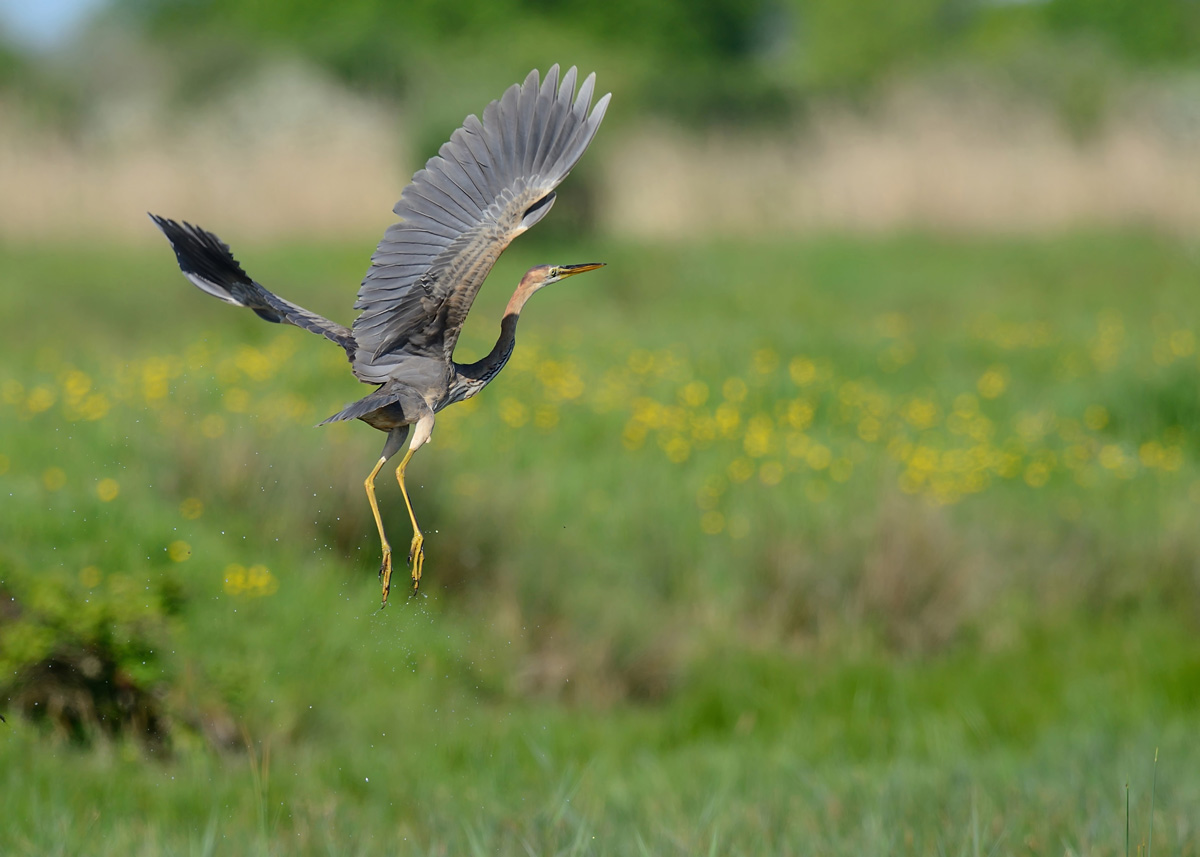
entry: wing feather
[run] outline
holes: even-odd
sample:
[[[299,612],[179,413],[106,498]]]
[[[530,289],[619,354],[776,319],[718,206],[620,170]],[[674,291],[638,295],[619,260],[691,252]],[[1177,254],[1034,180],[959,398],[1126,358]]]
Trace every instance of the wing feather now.
[[[528,154],[535,141],[535,135],[540,136],[534,125],[534,116],[540,91],[538,76],[536,71],[531,71],[520,91],[518,99],[520,110],[517,120],[515,163],[522,174],[528,175],[530,170]]]
[[[558,66],[552,67],[541,81],[536,70],[483,109],[482,121],[472,114],[407,186],[393,210],[401,219],[386,230],[359,290],[355,307],[361,311],[352,328],[359,348],[354,361],[356,373],[364,380],[384,380],[397,352],[450,359],[466,314],[495,260],[510,242],[546,212],[551,194],[581,158],[598,129],[609,100],[607,95],[591,108],[596,76],[588,75],[576,94],[577,69],[571,68],[560,79]]]
[[[558,80],[557,69],[552,69],[538,93],[534,114],[531,124],[530,146],[525,163],[525,172],[532,174],[538,172],[546,148],[551,139],[554,125]]]
[[[421,226],[426,236],[435,236],[439,238],[454,238],[470,225],[451,215],[440,202],[434,199],[434,194],[423,195],[415,194],[414,196],[421,208],[419,213],[410,214],[406,221],[408,225]]]
[[[490,205],[493,197],[490,187],[491,183],[489,177],[498,167],[498,160],[489,145],[488,136],[481,121],[472,114],[465,125],[467,132],[458,140],[451,140],[456,146],[460,160],[455,161],[471,174],[480,189],[484,200],[483,209]]]
[[[465,198],[457,199],[464,211],[468,213],[487,207],[487,203],[471,171],[453,159],[452,150],[447,145],[442,147],[440,154],[446,164],[446,177],[458,188]]]
[[[443,193],[440,203],[455,220],[464,226],[469,226],[472,220],[472,212],[479,205],[460,184],[457,176],[451,174],[451,169],[448,163],[446,173],[436,178],[437,187]],[[458,172],[463,179],[467,178],[460,168]],[[471,186],[467,180],[467,187]]]
[[[576,70],[572,67],[566,74],[554,102],[551,120],[552,133],[548,134],[538,171],[544,172],[547,165],[554,162],[561,153],[563,142],[568,138],[575,125],[567,118],[572,116],[572,100],[575,89]]]
[[[517,149],[520,144],[520,129],[519,120],[521,87],[515,83],[505,93],[501,100],[498,112],[503,124],[503,131],[500,137],[502,155],[500,164],[500,168],[510,173],[516,172],[518,168],[516,153]]]

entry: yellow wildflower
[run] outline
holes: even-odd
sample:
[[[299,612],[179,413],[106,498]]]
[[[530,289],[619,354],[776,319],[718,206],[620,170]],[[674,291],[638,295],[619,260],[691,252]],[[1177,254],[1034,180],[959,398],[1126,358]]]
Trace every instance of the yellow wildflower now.
[[[687,440],[679,436],[674,436],[666,443],[664,448],[668,458],[673,463],[682,463],[687,460],[691,452],[691,445]]]
[[[753,356],[752,364],[754,372],[764,375],[774,372],[778,365],[779,361],[779,356],[777,352],[772,349],[767,348],[756,351]]]
[[[747,455],[755,458],[764,456],[772,452],[775,447],[773,424],[772,420],[766,414],[756,414],[748,423],[743,445]]]
[[[780,462],[771,460],[764,463],[759,471],[759,478],[763,485],[770,486],[778,485],[782,480],[784,475],[784,469]]]
[[[1008,386],[1007,370],[1002,366],[992,366],[977,381],[977,390],[984,399],[996,399],[1005,392]]]
[[[201,421],[200,426],[201,431],[204,436],[210,439],[215,439],[220,437],[224,434],[226,425],[224,418],[219,415],[213,414],[207,416]]]
[[[814,443],[809,448],[805,456],[805,460],[807,464],[811,469],[819,471],[828,467],[832,460],[832,454],[829,448],[822,444],[818,443]]]
[[[30,413],[37,414],[45,411],[52,407],[56,400],[55,393],[50,389],[44,386],[39,386],[31,390],[26,401],[26,407]]]
[[[684,386],[680,391],[679,396],[680,401],[685,405],[692,408],[699,408],[705,404],[709,396],[709,388],[703,381],[692,381]]]
[[[907,422],[915,428],[919,430],[930,428],[936,424],[939,416],[937,405],[930,399],[917,397],[909,400],[902,410],[902,414]]]
[[[731,480],[735,482],[743,482],[750,478],[755,469],[753,464],[748,458],[736,458],[728,466],[728,473]]]
[[[104,478],[97,484],[96,491],[97,495],[102,502],[109,502],[115,499],[119,495],[120,489],[119,483],[114,478]]]
[[[723,385],[722,390],[724,398],[729,402],[735,403],[739,403],[744,400],[748,391],[747,385],[742,379],[734,377],[726,380]]]
[[[85,587],[90,589],[96,587],[100,582],[102,578],[102,574],[99,568],[94,565],[88,565],[81,569],[79,573],[79,582]]]
[[[194,520],[198,518],[203,514],[204,508],[203,502],[197,498],[193,497],[183,500],[180,506],[180,513],[183,518],[189,520]]]
[[[1030,486],[1036,488],[1042,487],[1049,480],[1050,472],[1049,467],[1044,463],[1040,461],[1034,461],[1029,464],[1024,473],[1024,480]]]

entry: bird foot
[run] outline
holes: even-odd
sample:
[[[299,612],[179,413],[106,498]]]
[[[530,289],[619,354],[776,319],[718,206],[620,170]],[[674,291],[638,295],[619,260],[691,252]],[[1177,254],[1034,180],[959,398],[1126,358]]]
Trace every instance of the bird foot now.
[[[382,561],[379,574],[382,586],[382,601],[381,608],[386,607],[390,588],[390,581],[392,573],[392,559],[390,547],[385,545],[383,549]]]
[[[410,549],[409,556],[409,561],[413,583],[412,594],[417,592],[422,574],[424,558],[423,544],[424,538],[422,534],[418,531],[414,536]]]

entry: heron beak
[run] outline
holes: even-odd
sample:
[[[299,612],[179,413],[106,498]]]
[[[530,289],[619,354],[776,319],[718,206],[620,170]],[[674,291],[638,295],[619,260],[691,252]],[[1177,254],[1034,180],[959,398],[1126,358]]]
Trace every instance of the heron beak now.
[[[606,263],[585,263],[587,264],[566,265],[557,267],[558,279],[564,279],[571,276],[604,267]]]

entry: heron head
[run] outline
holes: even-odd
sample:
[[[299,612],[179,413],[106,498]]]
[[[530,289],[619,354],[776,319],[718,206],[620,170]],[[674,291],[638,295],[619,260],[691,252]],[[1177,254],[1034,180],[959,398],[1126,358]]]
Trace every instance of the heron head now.
[[[549,266],[546,275],[543,285],[547,285],[551,283],[557,282],[572,276],[597,269],[603,267],[606,263],[587,263],[583,264],[556,266]]]
[[[528,298],[543,287],[575,275],[603,267],[605,263],[588,263],[583,264],[555,266],[551,265],[542,265],[532,268],[525,274],[513,295],[506,310],[506,315],[519,314]]]
[[[558,266],[552,265],[539,265],[529,270],[522,279],[521,290],[531,294],[543,287],[575,275],[603,267],[605,263],[589,263],[587,264],[565,265]]]

